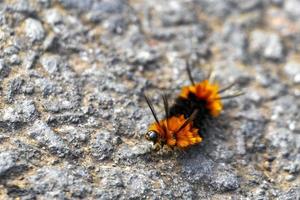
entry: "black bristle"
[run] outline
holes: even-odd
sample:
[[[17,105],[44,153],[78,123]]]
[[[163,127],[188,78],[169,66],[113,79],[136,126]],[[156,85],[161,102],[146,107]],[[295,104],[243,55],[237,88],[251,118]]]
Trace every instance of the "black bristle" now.
[[[170,108],[170,116],[179,116],[183,114],[185,118],[189,118],[193,112],[194,112],[197,108],[198,112],[194,121],[193,122],[194,127],[198,128],[200,136],[201,136],[201,132],[205,131],[207,126],[208,126],[212,119],[212,115],[211,117],[209,110],[206,108],[207,102],[204,100],[200,100],[192,93],[190,93],[187,99],[180,97],[177,98],[174,104]]]

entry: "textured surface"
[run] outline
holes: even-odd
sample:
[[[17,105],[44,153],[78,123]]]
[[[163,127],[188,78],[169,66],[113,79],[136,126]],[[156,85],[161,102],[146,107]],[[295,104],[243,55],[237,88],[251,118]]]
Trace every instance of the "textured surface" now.
[[[131,198],[170,199],[244,199],[300,199],[300,100],[300,0],[251,0],[247,1],[237,0],[220,1],[216,0],[172,1],[150,0],[56,0],[2,0],[0,6],[0,199],[13,199],[17,197],[24,199],[74,199],[78,198],[101,199]],[[142,137],[153,119],[142,95],[145,90],[150,97],[162,117],[163,113],[161,92],[165,91],[173,100],[182,86],[189,83],[185,70],[184,58],[193,63],[192,71],[196,80],[201,80],[212,66],[220,85],[226,85],[235,80],[247,95],[225,102],[225,109],[215,126],[205,132],[204,142],[184,152],[172,151],[164,149],[156,153],[151,150],[153,146]]]

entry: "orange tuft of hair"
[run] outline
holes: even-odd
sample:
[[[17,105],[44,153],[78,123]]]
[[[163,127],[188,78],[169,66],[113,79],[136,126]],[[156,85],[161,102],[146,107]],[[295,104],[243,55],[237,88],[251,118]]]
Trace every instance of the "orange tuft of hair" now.
[[[168,119],[161,120],[159,123],[154,123],[150,125],[149,130],[157,132],[160,136],[161,139],[165,141],[168,146],[173,147],[177,147],[183,149],[196,144],[200,143],[202,140],[198,133],[198,129],[193,127],[191,122],[179,131],[178,131],[182,125],[183,125],[186,120],[183,115],[178,116],[180,117],[173,116]],[[166,127],[166,130],[162,130],[161,126],[162,127]]]
[[[194,94],[199,100],[203,100],[206,101],[206,107],[209,111],[212,116],[215,117],[219,116],[220,112],[222,111],[223,107],[220,96],[218,92],[220,87],[216,84],[211,84],[208,80],[204,80],[204,81],[197,83],[198,84],[183,87],[180,96],[181,97],[185,99],[188,99],[190,93]]]

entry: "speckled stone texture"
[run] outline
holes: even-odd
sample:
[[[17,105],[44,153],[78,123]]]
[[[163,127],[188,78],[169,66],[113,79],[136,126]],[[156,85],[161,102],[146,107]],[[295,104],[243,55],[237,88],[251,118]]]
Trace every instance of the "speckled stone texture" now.
[[[270,199],[291,200],[300,199],[300,10],[300,0],[183,0],[139,0],[2,0],[0,7],[0,199],[211,199]],[[238,98],[224,101],[224,110],[219,118],[204,134],[204,142],[185,151],[171,151],[166,148],[154,153],[152,144],[144,139],[144,135],[153,118],[142,95],[146,91],[157,109],[159,117],[163,117],[162,91],[168,94],[171,103],[177,95],[181,87],[189,83],[185,68],[185,59],[192,63],[193,77],[199,82],[212,67],[217,81],[224,86],[236,81],[236,89],[242,89],[246,94]]]

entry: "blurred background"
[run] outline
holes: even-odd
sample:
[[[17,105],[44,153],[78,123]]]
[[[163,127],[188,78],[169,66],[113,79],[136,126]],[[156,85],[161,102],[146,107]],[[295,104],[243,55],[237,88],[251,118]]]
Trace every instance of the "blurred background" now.
[[[1,0],[0,8],[0,199],[222,199],[300,199],[300,194],[300,108],[300,0],[294,0],[149,0]],[[237,82],[236,90],[245,91],[245,95],[224,102],[224,110],[217,123],[208,130],[201,144],[183,152],[164,150],[153,152],[152,145],[143,137],[153,119],[142,94],[146,92],[156,107],[159,117],[163,117],[162,92],[167,94],[171,102],[176,98],[182,86],[189,84],[185,63],[190,62],[194,79],[200,82],[212,68],[216,81],[222,86]]]

